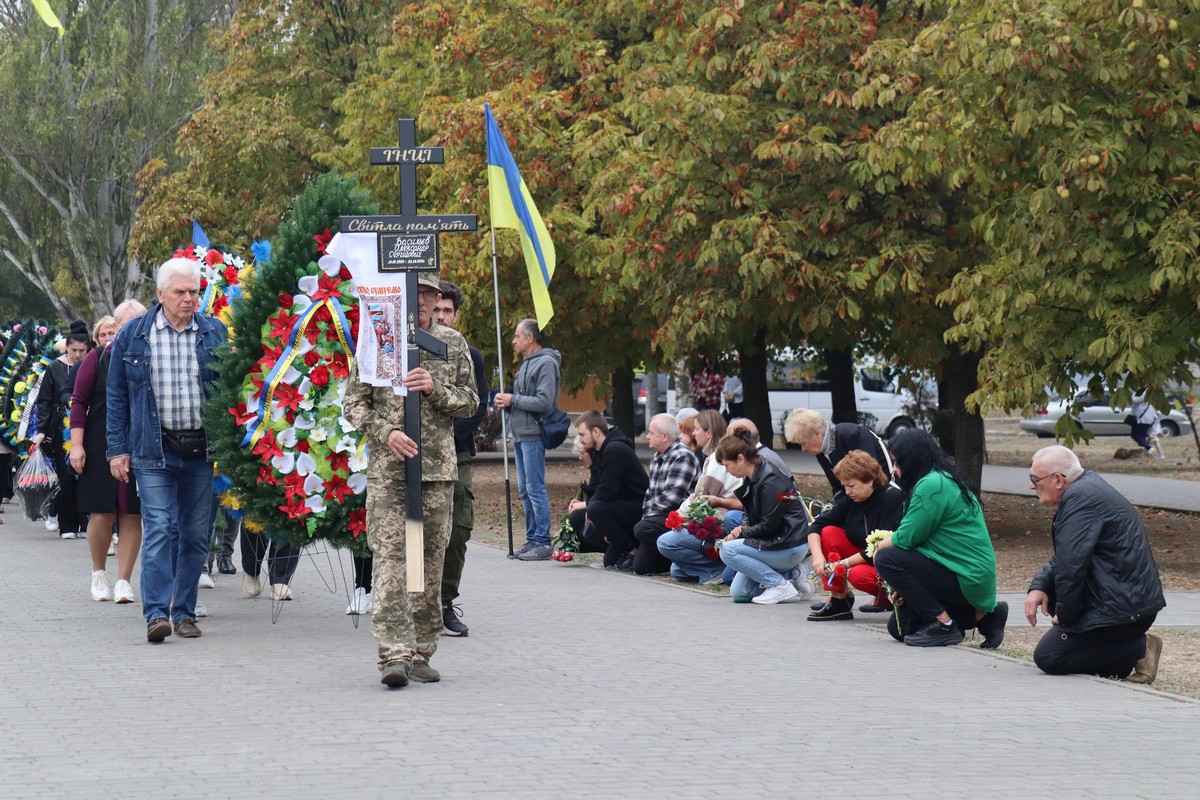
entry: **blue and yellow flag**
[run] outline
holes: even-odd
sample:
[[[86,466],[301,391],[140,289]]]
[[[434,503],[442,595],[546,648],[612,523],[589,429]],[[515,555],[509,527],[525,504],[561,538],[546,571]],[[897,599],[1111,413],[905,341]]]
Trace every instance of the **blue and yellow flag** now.
[[[57,29],[60,37],[64,35],[65,31],[62,24],[53,11],[46,0],[32,0],[32,5],[44,23],[48,26]]]
[[[512,228],[518,231],[528,271],[538,327],[544,329],[554,314],[548,289],[554,274],[556,257],[553,243],[495,120],[489,105],[485,104],[486,133],[491,225],[495,228]]]

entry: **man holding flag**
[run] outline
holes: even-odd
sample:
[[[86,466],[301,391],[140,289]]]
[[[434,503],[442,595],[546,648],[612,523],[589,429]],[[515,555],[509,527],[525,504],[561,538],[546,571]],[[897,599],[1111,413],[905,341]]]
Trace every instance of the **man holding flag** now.
[[[496,408],[509,411],[511,429],[514,435],[519,495],[523,503],[526,525],[526,544],[509,557],[525,561],[549,560],[551,554],[550,505],[545,483],[545,448],[541,434],[541,420],[556,410],[560,383],[561,356],[557,351],[543,346],[544,330],[554,314],[548,288],[554,275],[556,255],[553,243],[504,139],[489,106],[485,105],[485,119],[494,271],[495,267],[495,227],[512,228],[518,231],[528,272],[536,319],[524,319],[517,325],[512,344],[523,360],[511,393],[499,392],[494,399]],[[499,340],[499,299],[497,295],[497,336]]]

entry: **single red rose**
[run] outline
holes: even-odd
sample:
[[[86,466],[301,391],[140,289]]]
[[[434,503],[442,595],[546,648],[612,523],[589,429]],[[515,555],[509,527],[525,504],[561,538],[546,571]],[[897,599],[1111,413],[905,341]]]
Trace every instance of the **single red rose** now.
[[[313,385],[319,387],[324,387],[328,385],[330,378],[330,374],[328,369],[324,365],[314,368],[309,374],[309,378]]]
[[[291,294],[281,293],[278,296],[279,303],[281,308],[289,311],[294,304],[294,299]]]
[[[310,367],[316,366],[321,360],[320,354],[315,350],[310,350],[304,355],[303,359],[305,364]]]

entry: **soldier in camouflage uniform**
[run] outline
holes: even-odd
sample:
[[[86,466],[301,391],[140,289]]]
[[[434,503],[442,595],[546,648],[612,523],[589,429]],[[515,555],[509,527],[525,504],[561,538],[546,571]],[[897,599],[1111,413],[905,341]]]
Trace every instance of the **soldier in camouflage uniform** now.
[[[352,374],[345,398],[344,411],[347,420],[366,435],[369,445],[368,486],[366,502],[368,543],[374,556],[372,631],[378,643],[383,684],[393,687],[405,686],[409,681],[436,682],[441,676],[429,664],[443,626],[440,591],[443,563],[451,526],[452,497],[458,470],[453,437],[452,419],[470,417],[479,405],[473,369],[466,341],[455,330],[433,323],[433,309],[439,293],[437,275],[422,271],[419,280],[419,325],[447,344],[448,360],[422,359],[422,367],[410,370],[403,383],[411,390],[421,391],[421,425],[422,491],[424,507],[424,557],[425,585],[420,593],[409,593],[406,583],[405,544],[405,460],[418,454],[418,444],[404,434],[404,399],[389,387],[366,386]]]

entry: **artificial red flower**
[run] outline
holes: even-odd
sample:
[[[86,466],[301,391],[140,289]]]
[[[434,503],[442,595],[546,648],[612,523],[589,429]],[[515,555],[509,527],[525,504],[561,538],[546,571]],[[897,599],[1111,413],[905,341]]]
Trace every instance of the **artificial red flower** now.
[[[330,451],[326,456],[326,460],[329,462],[331,470],[334,472],[342,471],[349,472],[349,466],[348,464],[349,454],[344,452]]]
[[[267,318],[267,321],[271,327],[268,336],[273,339],[285,339],[289,334],[297,318],[288,312],[288,310],[281,308],[279,312],[276,316]]]
[[[345,497],[353,495],[353,491],[349,486],[345,478],[335,475],[328,480],[324,482],[325,496],[327,500],[331,499],[339,503],[343,503]]]
[[[280,510],[285,512],[290,519],[299,519],[312,512],[302,498],[287,503],[278,507]]]
[[[279,304],[282,309],[290,310],[294,303],[294,299],[291,294],[281,293],[278,296]]]
[[[221,310],[229,306],[229,301],[226,295],[223,294],[215,300],[212,307],[211,314],[213,316],[217,316]]]
[[[680,530],[683,526],[685,521],[683,516],[675,509],[668,514],[665,524],[668,529],[675,530]]]
[[[327,252],[327,246],[333,237],[328,227],[326,227],[322,233],[314,235],[313,238],[316,243],[318,253],[324,256]]]
[[[366,515],[365,508],[361,508],[354,511],[350,514],[350,520],[347,526],[347,530],[351,533],[352,537],[358,537],[360,533],[365,533],[366,529]]]
[[[309,443],[307,439],[301,439],[296,442],[295,450],[298,452],[308,453],[311,449],[311,445]]]
[[[275,389],[274,394],[274,398],[279,404],[282,409],[293,411],[298,411],[298,405],[304,398],[297,389],[289,384],[281,383]]]
[[[283,478],[285,500],[290,501],[296,498],[303,500],[306,495],[304,485],[306,478],[300,475],[296,472],[291,472]]]
[[[204,259],[206,264],[211,267],[224,262],[224,255],[219,251],[215,249],[209,249],[206,254]]]
[[[249,411],[244,402],[239,402],[236,408],[229,408],[228,411],[234,416],[237,423],[240,426],[253,419],[257,416],[257,411]]]
[[[272,348],[266,344],[261,345],[264,357],[259,364],[270,364],[265,371],[269,372],[271,366],[281,357],[283,350],[283,343],[276,343]]]
[[[202,295],[208,287],[208,282],[206,278],[202,276],[200,280],[199,290]]]
[[[321,387],[328,385],[330,377],[329,370],[323,365],[317,367],[310,372],[309,378],[314,386]]]
[[[347,267],[343,265],[340,269],[338,275],[339,279],[343,281],[351,280],[352,276],[350,272]]]
[[[321,303],[314,314],[315,321],[328,323],[332,321],[332,315],[329,309],[328,303]]]
[[[178,249],[173,256],[175,258],[185,258],[191,260],[195,260],[195,244],[190,244],[185,248]]]
[[[709,559],[714,561],[719,559],[719,550],[714,546],[709,546],[704,549],[705,554]]]
[[[349,367],[347,358],[345,354],[341,352],[335,352],[329,360],[329,368],[334,377],[340,379],[344,379],[349,377]]]
[[[260,467],[259,471],[258,482],[274,486],[278,486],[279,482],[277,477],[273,470],[266,467]]]
[[[303,357],[304,362],[307,366],[312,367],[316,366],[320,361],[320,354],[315,350],[309,350]]]
[[[276,440],[274,429],[268,429],[266,433],[254,444],[252,452],[260,457],[264,464],[269,463],[272,458],[283,454],[281,448]]]
[[[225,268],[223,272],[223,277],[228,284],[237,285],[239,281],[238,270],[236,266],[230,265]]]
[[[340,287],[340,283],[336,277],[331,277],[322,272],[318,277],[318,290],[312,294],[313,302],[330,297],[341,297],[342,293]]]

